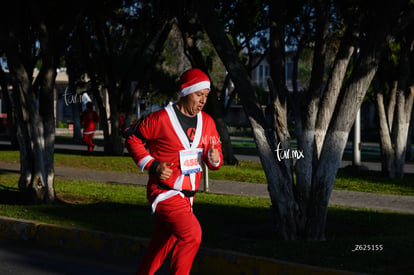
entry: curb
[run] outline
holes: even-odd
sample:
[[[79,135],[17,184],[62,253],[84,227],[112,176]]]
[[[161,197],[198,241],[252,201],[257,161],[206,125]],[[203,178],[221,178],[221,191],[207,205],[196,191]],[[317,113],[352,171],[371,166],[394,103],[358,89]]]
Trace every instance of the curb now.
[[[124,257],[135,257],[144,251],[149,242],[149,240],[108,233],[98,231],[86,230],[75,228],[47,224],[34,221],[16,219],[7,217],[0,217],[0,238],[21,241],[28,241],[46,246],[77,251],[92,252],[98,252],[106,255]]]
[[[30,241],[34,243],[56,248],[87,252],[98,252],[110,256],[134,258],[142,257],[150,240],[143,238],[133,237],[96,231],[47,224],[33,221],[16,219],[7,217],[0,217],[0,238],[19,241]],[[326,268],[321,268],[302,264],[298,264],[261,257],[256,257],[241,253],[201,247],[194,261],[191,274],[224,274],[228,275],[237,274],[262,274],[266,275],[271,274],[304,274],[333,275],[358,274],[349,272]]]

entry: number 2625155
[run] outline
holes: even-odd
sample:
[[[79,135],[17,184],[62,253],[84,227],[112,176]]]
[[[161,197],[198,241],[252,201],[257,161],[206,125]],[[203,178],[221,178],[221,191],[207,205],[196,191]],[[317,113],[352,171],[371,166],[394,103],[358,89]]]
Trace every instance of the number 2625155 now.
[[[352,250],[352,252],[359,251],[381,251],[385,248],[382,247],[384,246],[380,244],[358,244],[353,246],[355,247]]]

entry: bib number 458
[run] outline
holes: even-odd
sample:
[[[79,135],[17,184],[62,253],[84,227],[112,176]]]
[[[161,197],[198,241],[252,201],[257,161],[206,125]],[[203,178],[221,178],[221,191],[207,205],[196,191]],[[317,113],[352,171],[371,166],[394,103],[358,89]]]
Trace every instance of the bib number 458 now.
[[[198,149],[190,149],[188,150],[181,150],[180,153],[180,162],[182,174],[188,175],[191,174],[200,172],[202,169],[200,165],[202,154],[202,150]]]
[[[198,159],[188,159],[184,161],[184,166],[186,167],[190,167],[198,165],[199,161],[198,163]]]

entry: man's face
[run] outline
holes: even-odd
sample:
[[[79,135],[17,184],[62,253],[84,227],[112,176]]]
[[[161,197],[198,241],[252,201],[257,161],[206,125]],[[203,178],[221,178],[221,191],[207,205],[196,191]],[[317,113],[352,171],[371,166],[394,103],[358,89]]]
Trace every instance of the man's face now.
[[[189,116],[194,116],[198,114],[203,108],[206,103],[208,95],[210,90],[208,89],[204,89],[190,94],[183,98],[182,99],[184,111],[184,115],[185,114]]]

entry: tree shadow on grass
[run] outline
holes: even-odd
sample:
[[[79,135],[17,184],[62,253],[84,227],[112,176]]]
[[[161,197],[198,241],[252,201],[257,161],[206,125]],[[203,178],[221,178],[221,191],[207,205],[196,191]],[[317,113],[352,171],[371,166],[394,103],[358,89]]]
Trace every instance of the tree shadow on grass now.
[[[308,240],[286,241],[277,238],[274,234],[270,208],[252,208],[240,206],[233,207],[205,203],[196,206],[196,211],[199,215],[203,230],[203,245],[217,248],[234,250],[258,256],[264,256],[282,260],[335,268],[341,265],[344,270],[351,270],[375,273],[379,270],[385,269],[392,270],[408,261],[409,255],[395,257],[412,248],[414,233],[414,215],[344,208],[331,208],[328,213],[326,232],[326,241],[312,241]],[[355,246],[362,244],[376,245],[383,248],[382,251],[365,251],[353,252]],[[377,263],[389,259],[393,259],[392,263],[382,265]],[[364,256],[362,261],[360,255]]]
[[[31,199],[28,193],[21,192],[18,188],[11,188],[0,184],[0,204],[7,205],[28,205],[32,204]]]
[[[135,236],[150,237],[153,229],[153,217],[150,213],[149,206],[113,202],[98,199],[85,201],[80,197],[74,196],[68,200],[69,196],[64,196],[58,195],[60,203],[52,205],[38,205],[31,207],[30,211],[37,216],[46,217],[52,220],[56,220],[62,225],[73,227],[85,228],[93,230],[125,235]]]

